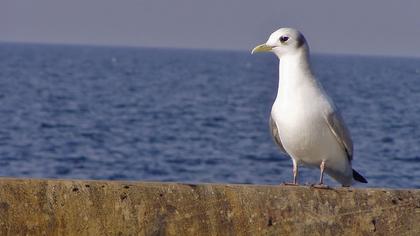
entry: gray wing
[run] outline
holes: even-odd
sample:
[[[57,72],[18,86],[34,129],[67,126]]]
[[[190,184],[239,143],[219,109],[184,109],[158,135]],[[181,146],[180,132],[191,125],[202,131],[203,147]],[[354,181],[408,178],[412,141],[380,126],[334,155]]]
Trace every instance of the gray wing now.
[[[331,111],[326,117],[327,124],[328,124],[331,131],[334,135],[336,138],[338,142],[343,148],[347,154],[349,160],[350,162],[353,158],[353,144],[351,139],[350,134],[345,124],[343,119],[338,111]]]
[[[271,133],[273,137],[275,142],[283,153],[287,154],[287,153],[282,144],[280,139],[277,127],[275,122],[272,118],[270,115],[270,117],[269,124]]]

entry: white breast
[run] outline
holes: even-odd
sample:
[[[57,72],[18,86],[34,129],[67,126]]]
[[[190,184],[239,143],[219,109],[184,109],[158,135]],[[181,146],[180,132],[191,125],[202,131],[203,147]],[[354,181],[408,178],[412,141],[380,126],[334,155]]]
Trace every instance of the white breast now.
[[[328,129],[323,117],[322,111],[318,109],[318,96],[308,96],[311,92],[303,90],[293,90],[297,93],[293,94],[289,93],[287,97],[279,95],[273,105],[272,111],[272,115],[278,129],[280,138],[284,147],[289,154],[297,160],[309,165],[314,165],[318,166],[321,162],[323,158],[322,153],[325,152],[324,147],[334,137],[329,133],[327,133]],[[302,96],[304,92],[306,94]]]

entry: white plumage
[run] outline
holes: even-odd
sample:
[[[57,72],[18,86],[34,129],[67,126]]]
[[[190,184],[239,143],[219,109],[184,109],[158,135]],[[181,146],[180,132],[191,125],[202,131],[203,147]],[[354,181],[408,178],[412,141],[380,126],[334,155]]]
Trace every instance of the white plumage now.
[[[350,186],[354,179],[361,182],[367,182],[362,176],[352,169],[351,163],[353,152],[352,140],[343,120],[334,105],[312,73],[309,58],[309,47],[304,37],[299,31],[289,28],[283,28],[272,33],[267,42],[254,48],[252,52],[272,51],[280,59],[279,68],[279,83],[277,96],[272,107],[270,124],[273,136],[280,149],[291,157],[293,162],[294,180],[293,184],[297,184],[298,166],[302,164],[309,167],[317,167],[321,168],[320,185],[323,185],[323,171],[345,186]]]

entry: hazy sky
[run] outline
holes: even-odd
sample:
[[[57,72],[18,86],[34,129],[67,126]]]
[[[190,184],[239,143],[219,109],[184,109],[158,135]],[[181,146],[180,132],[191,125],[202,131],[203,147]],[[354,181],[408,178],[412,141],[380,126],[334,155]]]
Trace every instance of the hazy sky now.
[[[0,41],[71,43],[109,45],[130,45],[139,46],[232,49],[249,50],[257,44],[265,42],[270,33],[280,27],[289,26],[297,28],[304,33],[310,44],[312,51],[330,53],[376,54],[412,56],[420,56],[420,0],[354,0],[350,1],[328,0],[287,0],[205,0],[38,0],[0,0]]]

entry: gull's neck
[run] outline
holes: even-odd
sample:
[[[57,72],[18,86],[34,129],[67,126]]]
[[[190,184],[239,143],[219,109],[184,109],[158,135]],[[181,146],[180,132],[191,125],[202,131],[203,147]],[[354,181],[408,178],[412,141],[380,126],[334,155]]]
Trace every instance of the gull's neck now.
[[[296,92],[297,87],[315,83],[312,73],[310,65],[309,56],[309,52],[307,48],[302,48],[297,52],[293,54],[287,55],[282,56],[279,63],[279,84],[277,97],[281,95],[288,96],[286,94]]]

